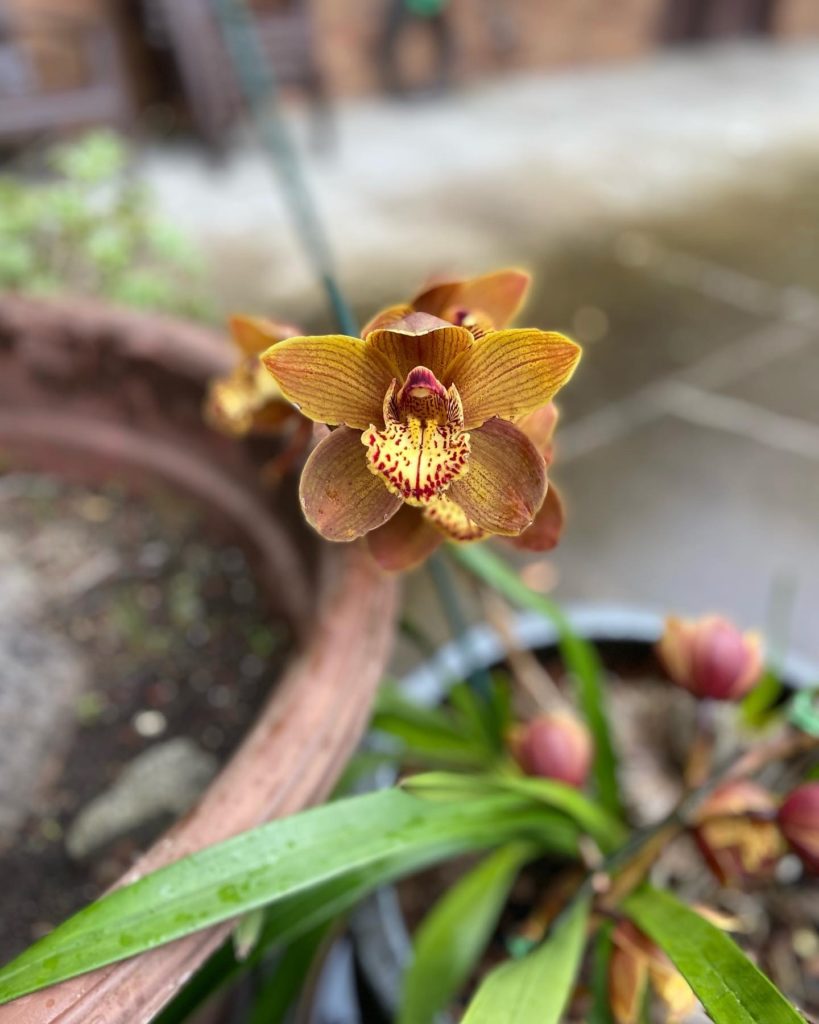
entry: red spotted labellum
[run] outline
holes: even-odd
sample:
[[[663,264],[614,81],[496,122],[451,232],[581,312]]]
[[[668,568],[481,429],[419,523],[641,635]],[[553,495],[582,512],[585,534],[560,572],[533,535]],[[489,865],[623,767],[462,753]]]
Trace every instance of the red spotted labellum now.
[[[414,304],[384,310],[365,328],[363,340],[340,335],[290,338],[266,351],[262,359],[283,393],[306,417],[335,427],[310,456],[302,474],[300,496],[306,519],[327,539],[347,542],[366,535],[373,554],[386,569],[405,569],[420,562],[445,539],[467,541],[497,535],[519,538],[527,529],[538,527],[541,550],[555,543],[562,518],[559,501],[547,501],[546,471],[555,416],[550,400],[572,375],[580,355],[579,347],[563,335],[532,329],[500,329],[520,304],[529,278],[518,271],[506,271],[483,278],[437,285],[418,296]],[[543,524],[536,518],[545,509]]]

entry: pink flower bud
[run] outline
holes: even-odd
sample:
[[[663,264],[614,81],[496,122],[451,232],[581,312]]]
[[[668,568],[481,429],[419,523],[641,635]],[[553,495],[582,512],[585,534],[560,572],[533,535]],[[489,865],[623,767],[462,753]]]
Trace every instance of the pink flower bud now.
[[[819,874],[819,781],[805,782],[792,791],[781,806],[779,813],[779,824],[787,841],[809,871]]]
[[[529,775],[554,779],[578,788],[584,785],[590,769],[593,751],[591,737],[583,724],[570,714],[555,712],[541,715],[516,729],[510,744],[513,755],[525,773]]]
[[[670,616],[666,621],[665,630],[657,648],[659,657],[672,680],[698,697],[716,700],[739,700],[759,681],[764,668],[760,638],[753,632],[742,632],[726,619],[716,616],[709,616],[696,620],[685,620]]]
[[[738,886],[748,881],[770,877],[778,861],[784,852],[784,840],[775,819],[777,808],[776,801],[768,791],[755,783],[743,780],[722,784],[706,799],[698,810],[694,837],[710,868],[723,885]]]

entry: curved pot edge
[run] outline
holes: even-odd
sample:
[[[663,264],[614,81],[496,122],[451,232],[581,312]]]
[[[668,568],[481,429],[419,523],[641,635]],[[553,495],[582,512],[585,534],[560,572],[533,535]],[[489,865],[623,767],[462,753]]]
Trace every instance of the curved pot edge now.
[[[399,684],[405,696],[426,706],[434,705],[444,696],[452,682],[503,659],[506,645],[496,630],[486,623],[480,623],[467,630],[463,636],[441,648],[433,657],[403,677]],[[573,602],[565,605],[563,609],[574,631],[583,638],[592,641],[634,641],[654,644],[662,633],[664,615],[652,608],[636,605],[588,602]],[[536,612],[522,612],[511,616],[509,623],[510,634],[525,648],[554,647],[558,642],[558,631],[552,623]],[[814,686],[819,676],[819,667],[801,655],[789,654],[783,660],[783,673],[795,688]]]

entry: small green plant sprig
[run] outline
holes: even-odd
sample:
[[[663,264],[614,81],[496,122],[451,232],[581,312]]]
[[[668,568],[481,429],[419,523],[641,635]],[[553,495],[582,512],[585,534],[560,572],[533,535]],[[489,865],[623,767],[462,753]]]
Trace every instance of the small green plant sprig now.
[[[45,155],[45,173],[39,180],[8,173],[0,176],[0,290],[21,290],[36,294],[74,293],[96,296],[136,307],[204,319],[213,313],[205,294],[202,264],[190,243],[178,230],[155,215],[149,191],[132,174],[128,149],[119,137],[108,131],[95,131],[74,142],[52,148]]]

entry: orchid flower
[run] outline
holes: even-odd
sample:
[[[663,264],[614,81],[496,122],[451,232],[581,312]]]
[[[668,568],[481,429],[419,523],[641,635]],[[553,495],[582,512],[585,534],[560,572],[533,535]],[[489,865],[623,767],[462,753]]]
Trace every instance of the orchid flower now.
[[[346,542],[367,535],[372,552],[386,569],[405,569],[421,561],[445,539],[464,541],[495,535],[518,537],[533,524],[547,497],[546,463],[556,413],[542,411],[571,376],[581,354],[578,346],[563,335],[534,329],[499,329],[520,303],[528,278],[517,270],[474,281],[437,285],[415,300],[433,304],[429,296],[437,291],[436,306],[461,323],[406,306],[383,311],[365,330],[363,339],[339,335],[289,338],[274,345],[261,357],[284,395],[309,419],[336,427],[315,448],[302,472],[300,496],[306,519],[327,539]]]
[[[409,304],[393,306],[381,311],[365,328],[364,334],[380,326],[385,326],[415,311],[426,312],[468,329],[477,339],[489,330],[505,328],[525,304],[531,282],[530,275],[522,269],[508,268],[477,277],[440,280],[429,285],[415,296]],[[553,549],[559,541],[564,521],[564,506],[558,490],[550,479],[545,499],[532,524],[518,536],[507,538],[514,547],[532,552],[545,552]],[[558,420],[558,408],[551,402],[521,418],[516,424],[532,441],[544,457],[547,467],[551,465],[553,454],[553,436]],[[480,540],[490,535],[473,525],[454,540]]]
[[[284,396],[260,359],[261,354],[283,339],[300,334],[300,329],[296,326],[259,317],[235,316],[230,319],[231,340],[239,353],[238,362],[230,374],[211,382],[205,406],[205,417],[215,429],[235,437],[251,434],[279,433],[284,423],[298,417],[298,412]]]
[[[212,427],[232,437],[289,435],[284,446],[275,457],[267,461],[261,471],[262,482],[268,486],[276,486],[283,476],[302,460],[312,436],[312,426],[285,397],[261,361],[260,355],[281,340],[300,334],[300,327],[259,317],[233,316],[230,322],[231,339],[241,355],[235,367],[227,376],[211,381],[205,404],[205,418]]]

